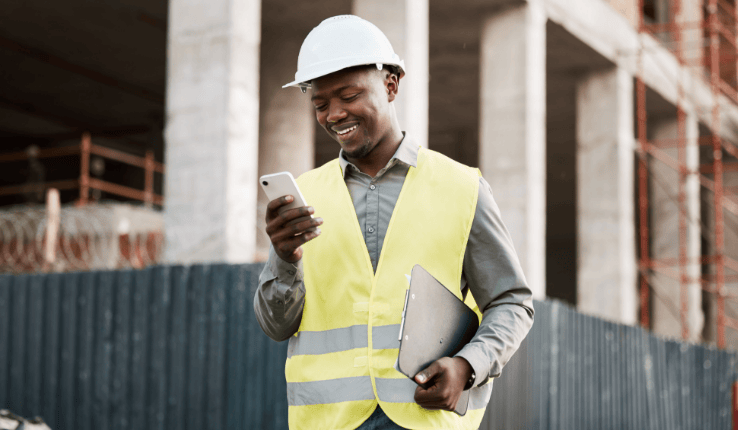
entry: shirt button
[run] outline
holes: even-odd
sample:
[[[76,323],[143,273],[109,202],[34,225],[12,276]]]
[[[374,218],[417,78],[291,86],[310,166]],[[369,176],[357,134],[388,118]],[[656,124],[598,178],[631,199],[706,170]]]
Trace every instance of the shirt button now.
[[[375,232],[374,231],[374,228],[373,227],[369,227],[368,231],[371,233]]]
[[[276,300],[277,305],[278,304],[282,304],[282,301],[280,300]]]
[[[288,270],[288,272],[290,275],[294,275],[295,273],[295,271],[293,270]]]
[[[370,189],[373,190],[375,190],[376,186],[372,184],[371,186],[370,184]]]

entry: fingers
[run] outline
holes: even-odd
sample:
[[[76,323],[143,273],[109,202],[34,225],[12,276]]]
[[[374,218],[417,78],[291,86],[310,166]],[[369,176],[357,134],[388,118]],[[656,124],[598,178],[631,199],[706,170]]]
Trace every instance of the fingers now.
[[[320,229],[316,229],[315,231],[307,232],[291,238],[279,241],[277,243],[273,243],[276,253],[286,261],[295,262],[301,258],[300,246],[316,237],[321,233]]]
[[[314,208],[307,206],[289,209],[284,211],[280,214],[275,211],[267,213],[266,222],[267,223],[266,232],[271,236],[279,232],[283,226],[300,217],[310,217],[314,212]],[[278,199],[274,201],[280,200]]]
[[[267,217],[269,218],[270,211],[276,215],[279,207],[289,204],[293,201],[293,196],[287,195],[273,200],[268,203],[267,208]]]
[[[416,389],[414,398],[417,404],[426,409],[432,410],[439,409],[452,411],[456,406],[461,390],[455,389],[449,378],[449,367],[452,363],[447,356],[434,362],[425,369],[418,373],[414,379],[419,385]]]
[[[283,207],[289,204],[294,200],[293,196],[287,195],[270,201],[267,207],[266,222],[266,231],[278,256],[284,260],[294,263],[300,259],[302,255],[301,245],[313,239],[319,235],[320,231],[317,227],[323,223],[322,218],[311,218],[314,211],[313,207],[305,206],[287,209]]]
[[[441,372],[441,365],[438,359],[425,369],[419,372],[415,377],[415,381],[419,384],[424,384],[427,382],[432,380],[437,374]]]

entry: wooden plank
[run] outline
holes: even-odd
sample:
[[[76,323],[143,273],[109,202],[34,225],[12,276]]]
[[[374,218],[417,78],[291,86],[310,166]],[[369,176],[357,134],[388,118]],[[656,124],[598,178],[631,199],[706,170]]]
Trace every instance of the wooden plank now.
[[[167,377],[167,367],[168,324],[170,308],[171,268],[167,266],[156,267],[153,285],[151,287],[152,292],[149,318],[150,322],[151,350],[149,374],[148,379],[148,403],[147,408],[148,426],[150,430],[166,430]]]
[[[147,412],[148,398],[147,384],[149,368],[148,364],[150,355],[149,342],[151,338],[149,331],[150,327],[149,317],[151,298],[150,298],[155,272],[160,269],[152,267],[135,272],[133,291],[132,333],[131,350],[131,374],[130,379],[131,391],[129,420],[131,429],[148,430]]]
[[[93,374],[94,388],[94,404],[93,425],[94,429],[108,429],[112,426],[110,422],[111,410],[111,396],[113,349],[113,308],[116,272],[108,271],[99,272],[96,289],[95,314],[95,334]]]
[[[42,414],[41,393],[42,357],[51,351],[46,351],[43,345],[43,323],[44,319],[43,302],[43,286],[46,276],[42,274],[30,275],[28,289],[28,307],[26,337],[27,344],[26,357],[25,404],[25,416],[34,416]]]
[[[11,334],[10,387],[10,396],[8,404],[9,408],[17,413],[22,414],[26,412],[25,404],[26,376],[27,307],[28,303],[27,295],[28,293],[29,275],[19,275],[14,278],[11,296],[11,319],[13,326],[11,330]]]
[[[89,178],[89,184],[90,188],[97,189],[105,192],[140,201],[144,201],[146,196],[144,191],[121,185],[93,178]],[[163,197],[160,195],[153,195],[153,202],[161,205],[163,202]]]
[[[42,418],[52,428],[58,428],[61,424],[56,420],[60,413],[57,409],[59,394],[59,387],[60,377],[59,373],[60,353],[61,318],[60,314],[61,300],[62,274],[56,273],[46,275],[47,280],[44,287],[43,297],[44,305],[44,335],[43,346],[44,350],[43,359]]]
[[[93,361],[95,338],[95,294],[98,272],[83,272],[80,276],[80,284],[78,294],[78,319],[77,323],[78,349],[76,402],[76,419],[75,424],[77,430],[96,430],[93,425],[93,413],[95,409],[93,377],[94,365]]]
[[[205,400],[206,354],[208,327],[209,297],[208,292],[210,285],[210,265],[199,265],[192,268],[193,281],[189,303],[189,325],[188,366],[188,394],[187,421],[188,429],[206,428],[205,417],[203,406]]]
[[[226,296],[227,286],[230,286],[230,266],[223,264],[212,267],[212,282],[209,290],[211,294],[210,302],[211,306],[210,310],[208,355],[207,384],[207,427],[216,429],[224,427],[225,419],[225,402],[223,398],[226,361],[226,322],[225,318],[227,309]]]
[[[114,326],[113,331],[114,337],[111,403],[112,413],[110,425],[113,430],[129,429],[129,418],[130,412],[129,408],[130,392],[131,386],[129,369],[131,365],[131,322],[134,272],[130,270],[123,270],[116,273],[114,320]]]
[[[8,275],[0,274],[0,344],[7,345],[12,345],[11,314],[12,305],[11,302],[11,292],[14,276]],[[10,373],[9,375],[11,348],[0,348],[0,408],[4,408],[9,407],[10,397]],[[14,324],[13,330],[16,329]]]
[[[90,149],[90,152],[101,157],[113,160],[125,164],[144,169],[145,167],[145,158],[127,153],[122,151],[93,144]]]
[[[91,153],[101,157],[113,160],[136,167],[146,169],[147,165],[146,157],[143,157],[131,154],[115,149],[93,144],[91,147]],[[165,165],[152,159],[148,162],[151,163],[152,171],[164,174]]]
[[[59,408],[60,412],[58,424],[60,428],[72,429],[76,427],[76,377],[77,349],[79,339],[77,335],[77,318],[78,290],[80,282],[80,273],[71,273],[63,276],[61,300],[61,328],[60,366],[59,373],[60,382],[59,393]]]
[[[187,378],[188,380],[186,355],[187,351],[187,304],[190,276],[189,267],[177,266],[172,268],[171,277],[172,281],[171,304],[171,334],[169,338],[169,385],[168,389],[169,397],[167,411],[167,423],[170,428],[183,429],[187,428],[186,412],[187,406],[186,402]]]

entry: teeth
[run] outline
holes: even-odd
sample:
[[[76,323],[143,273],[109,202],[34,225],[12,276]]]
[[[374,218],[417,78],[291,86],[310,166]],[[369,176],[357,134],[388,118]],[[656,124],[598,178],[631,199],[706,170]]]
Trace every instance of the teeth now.
[[[358,123],[357,125],[351,127],[345,130],[340,132],[335,132],[339,135],[343,135],[353,130],[358,127]]]

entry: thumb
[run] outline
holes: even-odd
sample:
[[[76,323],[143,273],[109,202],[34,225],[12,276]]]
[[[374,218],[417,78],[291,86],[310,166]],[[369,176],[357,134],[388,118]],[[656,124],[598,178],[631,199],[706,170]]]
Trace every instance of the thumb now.
[[[437,362],[433,362],[432,364],[425,369],[419,372],[415,377],[416,383],[423,384],[434,378],[440,372],[441,368]]]

